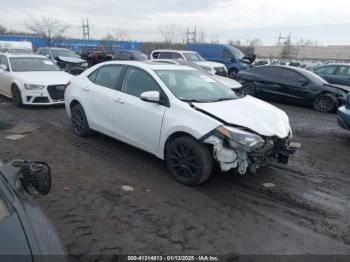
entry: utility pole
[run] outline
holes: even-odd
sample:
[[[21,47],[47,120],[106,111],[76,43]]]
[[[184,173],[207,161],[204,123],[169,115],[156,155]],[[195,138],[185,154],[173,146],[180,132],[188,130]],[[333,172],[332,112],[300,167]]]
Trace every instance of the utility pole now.
[[[189,29],[189,27],[187,27],[187,34],[186,32],[187,38],[187,44],[191,42],[195,43],[197,40],[197,29],[195,25],[194,31],[190,32]]]
[[[86,18],[86,22],[85,24],[85,19],[83,19],[82,27],[83,29],[83,39],[88,40],[90,40],[90,31],[89,22],[88,18]]]

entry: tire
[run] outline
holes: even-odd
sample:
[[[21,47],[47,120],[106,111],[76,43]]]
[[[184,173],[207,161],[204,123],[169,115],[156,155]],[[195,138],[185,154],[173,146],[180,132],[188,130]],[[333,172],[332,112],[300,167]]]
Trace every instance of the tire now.
[[[21,92],[17,86],[15,85],[14,84],[11,88],[11,93],[13,102],[17,104],[17,106],[23,106],[23,104]]]
[[[321,112],[328,113],[334,112],[338,106],[338,101],[336,97],[330,94],[319,94],[313,101],[313,106],[314,110]]]
[[[87,119],[83,108],[80,104],[75,104],[77,105],[74,105],[71,111],[71,123],[73,131],[76,135],[83,137],[89,136],[92,134],[92,130],[89,127]]]
[[[236,69],[231,69],[228,74],[229,78],[236,79],[238,75],[238,72],[240,72]]]
[[[256,92],[256,88],[253,82],[245,82],[241,85],[244,87],[242,87],[244,95],[246,95],[255,96]]]
[[[205,146],[201,144],[195,139],[188,136],[184,136],[176,139],[172,141],[168,144],[167,149],[166,160],[168,168],[175,179],[179,182],[185,185],[192,186],[196,186],[201,184],[207,181],[212,173],[213,167],[213,158],[211,152]]]

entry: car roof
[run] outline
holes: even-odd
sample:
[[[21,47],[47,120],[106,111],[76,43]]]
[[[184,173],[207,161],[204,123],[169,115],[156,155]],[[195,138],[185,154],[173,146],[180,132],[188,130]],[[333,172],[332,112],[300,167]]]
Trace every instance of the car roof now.
[[[188,66],[171,64],[158,63],[153,61],[121,61],[117,60],[119,61],[115,61],[105,62],[98,65],[110,65],[117,64],[134,66],[139,67],[144,69],[157,70],[196,70],[193,68]]]
[[[13,57],[26,57],[31,58],[29,57],[36,58],[44,58],[49,59],[45,56],[36,54],[18,54],[8,53],[4,53],[2,54],[10,58]]]
[[[155,52],[173,52],[188,53],[197,53],[196,51],[184,50],[180,50],[164,49],[161,49],[157,50],[152,51],[152,53]]]

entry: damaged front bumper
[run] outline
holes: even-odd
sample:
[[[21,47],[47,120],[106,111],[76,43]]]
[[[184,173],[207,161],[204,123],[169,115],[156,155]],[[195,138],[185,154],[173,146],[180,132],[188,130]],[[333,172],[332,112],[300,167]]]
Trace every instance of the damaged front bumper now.
[[[272,162],[277,162],[287,164],[290,158],[296,151],[300,147],[300,143],[291,142],[291,137],[283,139],[277,138],[265,138],[264,144],[260,144],[259,147],[251,148],[239,146],[235,147],[231,140],[215,130],[215,131],[205,137],[202,141],[205,143],[213,146],[213,157],[219,164],[222,171],[227,171],[235,169],[242,175],[246,174],[248,170],[253,173],[256,173],[258,169]]]

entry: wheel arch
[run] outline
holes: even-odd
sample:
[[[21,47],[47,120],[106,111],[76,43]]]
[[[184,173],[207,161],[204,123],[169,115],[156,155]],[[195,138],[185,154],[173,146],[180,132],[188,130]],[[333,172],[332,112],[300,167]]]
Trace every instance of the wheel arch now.
[[[198,139],[188,132],[182,131],[176,131],[167,137],[166,141],[165,141],[163,150],[162,155],[165,160],[167,152],[167,148],[169,144],[169,143],[180,137],[182,137],[187,136],[192,138],[198,141]]]

